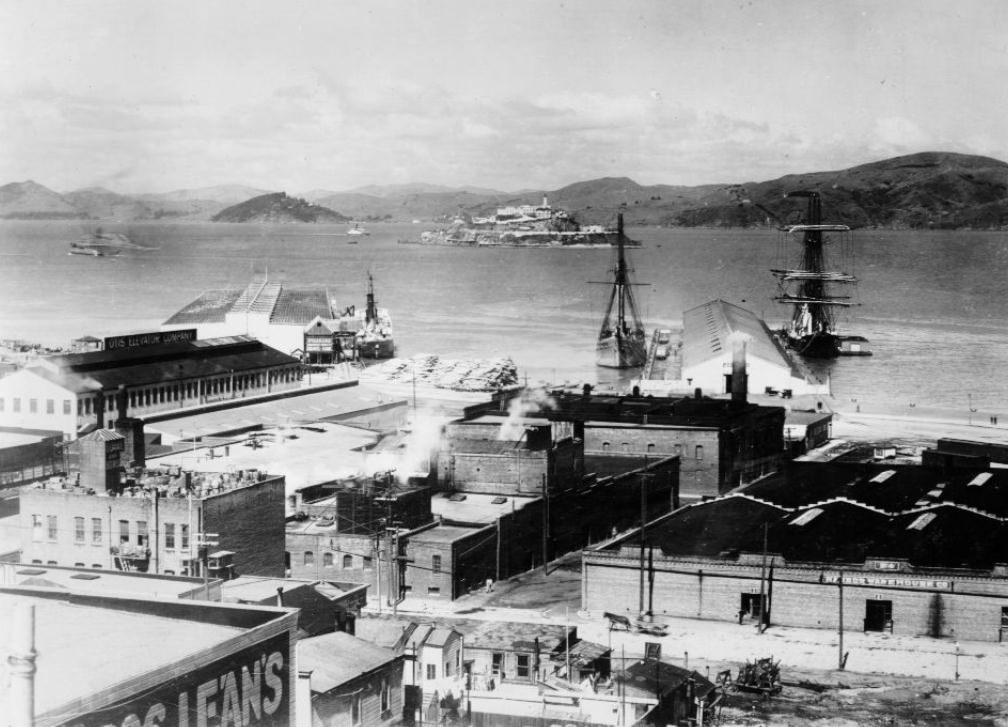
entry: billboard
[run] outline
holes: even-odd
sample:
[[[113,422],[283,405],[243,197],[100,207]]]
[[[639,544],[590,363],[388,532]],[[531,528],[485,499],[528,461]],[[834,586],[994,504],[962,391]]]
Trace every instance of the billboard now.
[[[289,692],[291,669],[289,632],[285,632],[226,656],[212,663],[165,682],[143,693],[117,701],[115,705],[73,718],[58,724],[68,727],[202,727],[232,724],[247,727],[289,727],[292,696]]]
[[[197,328],[168,331],[163,331],[107,337],[104,340],[104,347],[105,351],[140,347],[197,340]]]

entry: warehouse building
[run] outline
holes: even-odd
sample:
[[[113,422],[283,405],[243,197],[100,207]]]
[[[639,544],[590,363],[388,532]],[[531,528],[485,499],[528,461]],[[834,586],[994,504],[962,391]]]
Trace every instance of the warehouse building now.
[[[582,600],[585,610],[636,613],[642,603],[656,614],[752,623],[836,629],[842,616],[846,630],[994,641],[1008,636],[1008,472],[883,465],[874,466],[801,463],[729,496],[689,506],[646,525],[644,538],[648,567],[642,571],[640,531],[584,551]],[[644,580],[654,583],[645,600]]]
[[[195,331],[169,333],[157,333],[109,338],[103,351],[60,355],[39,359],[36,364],[0,379],[0,426],[59,430],[69,439],[98,427],[112,426],[118,418],[134,418],[297,389],[301,383],[301,362],[246,335],[194,341]]]
[[[248,727],[296,725],[294,643],[297,614],[295,610],[178,600],[121,597],[18,586],[0,587],[0,621],[14,626],[0,630],[0,651],[5,657],[0,668],[0,703],[9,722],[47,727],[70,724],[85,727],[140,724],[191,725],[206,723],[207,714],[216,714],[221,723],[240,723]],[[157,634],[156,642],[140,636]]]

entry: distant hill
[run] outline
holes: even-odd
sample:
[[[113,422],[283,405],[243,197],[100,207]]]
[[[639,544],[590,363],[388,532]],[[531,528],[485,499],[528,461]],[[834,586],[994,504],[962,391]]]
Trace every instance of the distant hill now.
[[[58,193],[31,180],[13,183],[0,186],[0,218],[13,219],[68,219],[87,218],[87,213],[79,209],[65,199]]]
[[[420,183],[363,187],[341,193],[318,188],[299,198],[238,185],[228,185],[160,194],[122,195],[100,189],[87,189],[61,195],[31,181],[0,186],[0,217],[155,219],[166,217],[200,220],[249,215],[249,220],[304,221],[377,220],[443,222],[459,214],[486,215],[500,206],[540,203],[545,193],[551,205],[568,210],[580,223],[612,223],[620,211],[628,225],[730,227],[774,226],[795,221],[804,207],[783,195],[797,189],[817,189],[822,196],[824,220],[860,227],[1008,229],[1008,164],[997,159],[944,152],[924,152],[835,171],[807,172],[759,182],[731,182],[701,186],[642,185],[627,177],[611,177],[577,182],[558,189],[500,192],[472,187],[450,187]]]
[[[295,197],[291,197],[282,191],[258,196],[241,203],[228,207],[211,217],[212,222],[300,223],[343,222],[351,219],[326,207]]]

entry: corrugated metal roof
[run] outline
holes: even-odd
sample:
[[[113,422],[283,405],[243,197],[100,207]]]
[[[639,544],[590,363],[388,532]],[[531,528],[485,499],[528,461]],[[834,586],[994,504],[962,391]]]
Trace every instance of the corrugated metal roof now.
[[[224,323],[226,312],[230,311],[241,295],[243,291],[230,289],[218,289],[203,292],[197,298],[177,312],[161,325],[168,326],[190,325],[212,323]]]
[[[279,295],[272,310],[270,324],[281,324],[306,326],[317,317],[328,319],[331,315],[327,291],[323,289],[292,289],[284,288]]]
[[[110,441],[125,440],[124,436],[114,431],[106,429],[98,429],[80,438],[81,441]]]
[[[793,376],[801,378],[801,374],[770,332],[765,323],[750,311],[717,298],[684,312],[683,349],[683,367],[688,368],[722,356],[732,354],[732,344],[727,338],[733,334],[741,333],[749,337],[747,344],[747,356],[753,356],[790,370]]]

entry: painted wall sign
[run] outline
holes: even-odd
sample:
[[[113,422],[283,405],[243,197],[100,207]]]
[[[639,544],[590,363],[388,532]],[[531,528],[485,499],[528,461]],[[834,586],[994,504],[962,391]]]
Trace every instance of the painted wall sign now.
[[[844,585],[853,586],[891,587],[902,588],[912,588],[934,590],[950,590],[951,585],[949,580],[939,580],[924,578],[898,577],[864,576],[854,575],[845,572],[843,576]],[[825,577],[824,582],[836,584],[838,577],[835,573]]]
[[[162,684],[147,693],[128,698],[111,707],[73,718],[60,724],[69,727],[215,727],[219,725],[242,725],[246,727],[288,727],[290,714],[289,676],[290,672],[289,633],[285,632]]]
[[[106,351],[182,342],[193,341],[197,340],[197,329],[184,329],[180,330],[155,332],[108,337],[104,338],[104,347]]]

